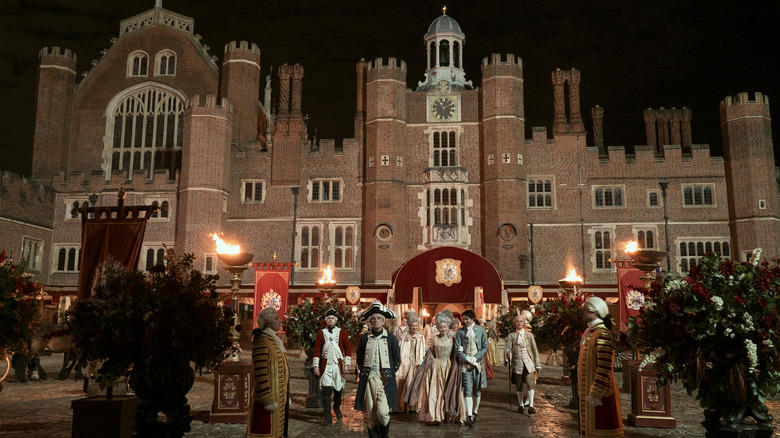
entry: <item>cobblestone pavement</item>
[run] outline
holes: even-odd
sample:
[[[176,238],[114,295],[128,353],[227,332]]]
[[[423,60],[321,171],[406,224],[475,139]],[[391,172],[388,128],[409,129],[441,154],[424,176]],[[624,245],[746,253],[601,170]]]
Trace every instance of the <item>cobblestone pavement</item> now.
[[[515,397],[510,410],[506,370],[502,366],[496,369],[496,379],[489,381],[487,390],[483,392],[478,421],[473,428],[455,425],[427,426],[418,422],[413,414],[392,414],[390,434],[395,437],[428,438],[449,436],[476,437],[496,437],[505,436],[561,438],[578,436],[576,411],[567,407],[570,397],[570,386],[561,380],[561,367],[543,367],[537,387],[535,402],[537,413],[531,416],[518,413]],[[45,381],[18,383],[10,376],[0,394],[0,437],[30,437],[63,438],[71,436],[72,413],[69,402],[84,396],[80,382],[54,380],[62,359],[60,354],[41,360],[50,378]],[[303,359],[291,353],[289,362],[292,371],[290,437],[356,437],[365,436],[360,413],[352,409],[356,388],[354,375],[348,377],[345,399],[343,405],[344,419],[342,423],[329,427],[320,426],[321,410],[304,408],[308,390],[303,371]],[[694,398],[687,395],[681,384],[672,385],[672,399],[673,415],[677,421],[677,429],[638,428],[625,425],[625,436],[638,438],[661,437],[704,437],[704,431],[700,424],[703,418],[702,409]],[[213,397],[213,375],[197,376],[195,384],[188,396],[194,418],[191,431],[185,437],[213,437],[236,438],[245,436],[246,425],[242,424],[207,424],[209,411]],[[766,402],[771,414],[777,419],[780,414],[780,396]],[[621,393],[624,421],[630,410],[630,394]],[[243,352],[242,359],[249,360],[250,352]],[[618,375],[618,383],[622,385],[622,375]]]

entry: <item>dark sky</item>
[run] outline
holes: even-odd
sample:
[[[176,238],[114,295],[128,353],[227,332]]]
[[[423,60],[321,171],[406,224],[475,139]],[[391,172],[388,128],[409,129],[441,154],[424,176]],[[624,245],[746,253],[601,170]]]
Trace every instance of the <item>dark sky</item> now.
[[[464,64],[467,76],[478,86],[481,60],[492,53],[512,53],[523,58],[527,131],[533,126],[551,127],[553,105],[550,73],[556,68],[576,68],[582,71],[581,102],[587,130],[591,131],[590,109],[597,104],[605,108],[604,133],[606,145],[633,145],[645,143],[643,112],[645,108],[691,107],[693,143],[710,144],[714,154],[721,154],[719,103],[728,94],[759,91],[780,102],[780,81],[775,67],[780,53],[780,3],[775,0],[738,2],[724,1],[659,0],[648,2],[605,0],[456,0],[447,2],[448,14],[458,22],[465,33]],[[163,0],[166,9],[195,18],[195,31],[221,60],[223,45],[232,40],[248,40],[260,46],[263,77],[271,65],[300,63],[304,66],[303,111],[310,115],[310,134],[317,128],[320,139],[352,137],[355,102],[355,64],[360,58],[395,57],[406,61],[408,68],[407,84],[412,89],[424,77],[425,53],[422,38],[431,22],[441,14],[442,1],[394,0],[388,2],[332,0]],[[47,45],[68,48],[78,54],[78,78],[118,34],[120,21],[152,8],[155,0],[5,0],[0,19],[0,168],[29,176],[31,165],[38,50]],[[779,139],[774,141],[777,156]]]

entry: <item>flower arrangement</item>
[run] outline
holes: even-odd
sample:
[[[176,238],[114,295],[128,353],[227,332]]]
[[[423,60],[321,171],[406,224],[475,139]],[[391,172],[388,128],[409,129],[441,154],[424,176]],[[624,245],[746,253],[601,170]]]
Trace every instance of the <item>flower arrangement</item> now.
[[[128,375],[133,367],[162,368],[169,364],[195,364],[196,369],[213,366],[223,360],[232,343],[231,333],[233,312],[230,308],[220,306],[216,288],[216,275],[202,276],[199,271],[192,269],[194,255],[188,254],[176,259],[172,250],[168,250],[166,257],[167,266],[158,266],[150,273],[128,270],[113,260],[102,264],[102,273],[92,297],[78,302],[66,314],[65,332],[71,334],[86,360],[103,361],[99,371],[98,381],[111,382]]]
[[[0,350],[7,348],[26,354],[30,349],[33,336],[40,324],[41,306],[39,294],[41,286],[33,280],[32,274],[26,272],[26,266],[24,262],[15,264],[7,255],[4,249],[0,254]]]
[[[569,298],[563,293],[558,298],[545,301],[536,306],[531,324],[537,342],[547,346],[553,350],[560,348],[571,348],[577,352],[581,335],[587,327],[582,318],[582,305],[587,297],[585,294],[579,294]]]
[[[324,327],[322,316],[328,309],[333,308],[339,313],[339,326],[346,331],[351,340],[357,339],[360,335],[364,324],[360,322],[358,315],[354,314],[346,303],[333,296],[321,296],[317,295],[310,300],[305,299],[295,306],[290,308],[283,323],[283,328],[291,339],[295,340],[307,355],[311,358],[317,331]]]
[[[698,389],[697,397],[704,408],[724,412],[738,404],[763,403],[766,397],[780,392],[780,319],[776,307],[780,289],[780,263],[758,263],[760,253],[759,249],[754,252],[750,262],[736,262],[713,255],[708,255],[684,277],[674,271],[664,278],[658,277],[645,292],[648,299],[638,316],[630,319],[628,337],[647,355],[639,366],[643,368],[654,361],[659,383],[680,379],[690,395]]]

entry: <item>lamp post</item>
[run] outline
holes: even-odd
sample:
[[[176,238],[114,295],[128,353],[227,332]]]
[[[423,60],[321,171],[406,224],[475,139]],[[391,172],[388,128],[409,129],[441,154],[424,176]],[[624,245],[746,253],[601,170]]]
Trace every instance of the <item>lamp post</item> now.
[[[667,255],[668,255],[670,251],[669,238],[668,221],[667,200],[667,190],[669,183],[668,181],[660,181],[659,185],[662,191],[662,195],[664,212],[664,217],[663,215],[665,230],[665,250]],[[667,268],[667,272],[670,272],[670,259],[667,257],[666,262]]]
[[[295,246],[295,244],[297,233],[297,219],[298,197],[300,187],[291,187],[292,192],[294,196],[294,212],[292,228],[292,235],[291,256],[290,260],[293,264],[290,268],[290,286],[294,285]]]

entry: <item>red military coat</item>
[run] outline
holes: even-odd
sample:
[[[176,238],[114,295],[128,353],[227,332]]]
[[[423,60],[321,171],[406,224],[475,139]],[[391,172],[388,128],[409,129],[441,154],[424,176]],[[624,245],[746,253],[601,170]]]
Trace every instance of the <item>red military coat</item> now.
[[[317,332],[315,339],[313,362],[312,366],[318,366],[321,371],[324,371],[327,365],[327,358],[322,357],[326,343],[325,336],[330,334],[326,328],[325,328]],[[338,334],[338,346],[343,357],[347,357],[351,356],[351,345],[346,330],[341,327]],[[345,376],[345,372],[343,359],[339,361],[339,367],[342,377]],[[335,328],[333,334],[335,337]]]

